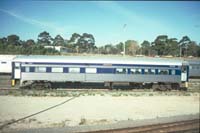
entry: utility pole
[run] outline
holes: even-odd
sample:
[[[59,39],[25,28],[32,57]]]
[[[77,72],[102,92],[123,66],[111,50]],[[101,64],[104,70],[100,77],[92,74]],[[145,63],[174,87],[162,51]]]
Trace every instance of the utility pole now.
[[[125,35],[125,27],[128,25],[124,24],[123,27],[123,35]],[[125,41],[124,43],[123,52],[123,56],[125,56]]]

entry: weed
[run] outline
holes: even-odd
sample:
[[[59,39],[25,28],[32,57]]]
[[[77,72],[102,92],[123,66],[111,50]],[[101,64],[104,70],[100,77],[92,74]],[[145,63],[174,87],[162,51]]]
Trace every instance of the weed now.
[[[184,93],[184,96],[191,96],[191,94],[189,93]]]
[[[42,122],[41,121],[37,121],[38,124],[42,124]]]
[[[30,118],[28,121],[28,123],[30,123],[36,121],[38,121],[34,118]]]
[[[151,94],[150,92],[149,96],[153,96],[152,92]]]
[[[86,124],[86,119],[85,118],[81,118],[79,125],[83,125]]]
[[[124,95],[123,93],[123,96],[127,96],[129,95],[125,93]]]
[[[100,96],[104,96],[105,95],[101,93]]]

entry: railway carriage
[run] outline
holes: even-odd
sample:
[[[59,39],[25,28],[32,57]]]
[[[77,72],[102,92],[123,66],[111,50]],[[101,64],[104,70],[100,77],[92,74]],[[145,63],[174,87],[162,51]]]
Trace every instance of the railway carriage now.
[[[115,83],[127,83],[134,86],[140,86],[147,85],[155,89],[161,88],[162,89],[167,89],[183,87],[187,87],[188,80],[189,66],[187,62],[180,60],[175,60],[169,59],[140,57],[136,58],[130,57],[117,57],[79,56],[18,56],[13,60],[12,67],[12,84],[13,86],[18,79],[20,82],[20,87],[30,83],[33,85],[33,83],[44,84],[45,87],[50,88],[52,83],[57,82],[83,82],[104,83],[112,88]]]
[[[200,76],[200,59],[189,59],[185,60],[188,61],[189,65],[189,78],[198,78],[199,80]]]

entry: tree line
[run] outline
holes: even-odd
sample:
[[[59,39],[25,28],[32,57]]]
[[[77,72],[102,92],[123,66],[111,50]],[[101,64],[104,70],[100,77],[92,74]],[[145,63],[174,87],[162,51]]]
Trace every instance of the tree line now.
[[[32,39],[25,40],[21,40],[19,36],[14,34],[4,37],[0,38],[0,54],[27,54],[54,55],[64,54],[61,52],[54,49],[56,48],[45,48],[45,46],[61,46],[66,49],[68,53],[80,53],[103,54],[122,54],[124,45],[125,47],[125,54],[133,56],[139,55],[152,56],[169,56],[177,57],[181,56],[188,57],[186,56],[200,57],[200,42],[199,44],[196,42],[191,40],[188,36],[184,36],[179,40],[176,38],[170,38],[166,35],[158,35],[154,41],[152,42],[145,40],[140,44],[134,40],[128,40],[124,42],[121,42],[117,44],[108,44],[101,46],[97,47],[95,44],[95,39],[93,35],[88,33],[83,33],[82,35],[77,33],[73,33],[69,39],[64,39],[61,35],[57,35],[53,38],[48,32],[44,31],[39,33],[36,42]]]

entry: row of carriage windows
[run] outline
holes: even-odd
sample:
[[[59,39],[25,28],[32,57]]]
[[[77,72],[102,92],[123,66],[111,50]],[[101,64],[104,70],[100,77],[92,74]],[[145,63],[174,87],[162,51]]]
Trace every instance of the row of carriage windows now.
[[[200,69],[200,65],[198,66],[199,65],[194,66],[196,65],[192,66],[190,66],[190,69]]]
[[[67,68],[59,67],[22,67],[22,72],[34,72],[43,73],[47,72],[58,73],[91,73],[108,73],[125,74],[148,74],[152,75],[156,74],[163,75],[174,75],[176,74],[176,70],[162,69],[150,69],[132,68],[115,68],[117,69],[109,68],[85,68],[71,67]]]
[[[142,72],[142,69],[138,68],[132,68],[134,69],[130,69],[130,74],[149,74],[153,75],[156,74],[156,70],[154,69],[143,69],[144,72]],[[171,71],[171,75],[175,75],[175,70],[161,69],[163,70],[159,69],[157,70],[158,72],[157,73],[161,75],[169,75],[170,70]],[[117,68],[116,71],[116,73],[123,74],[124,74],[128,73],[128,69],[126,68]]]

